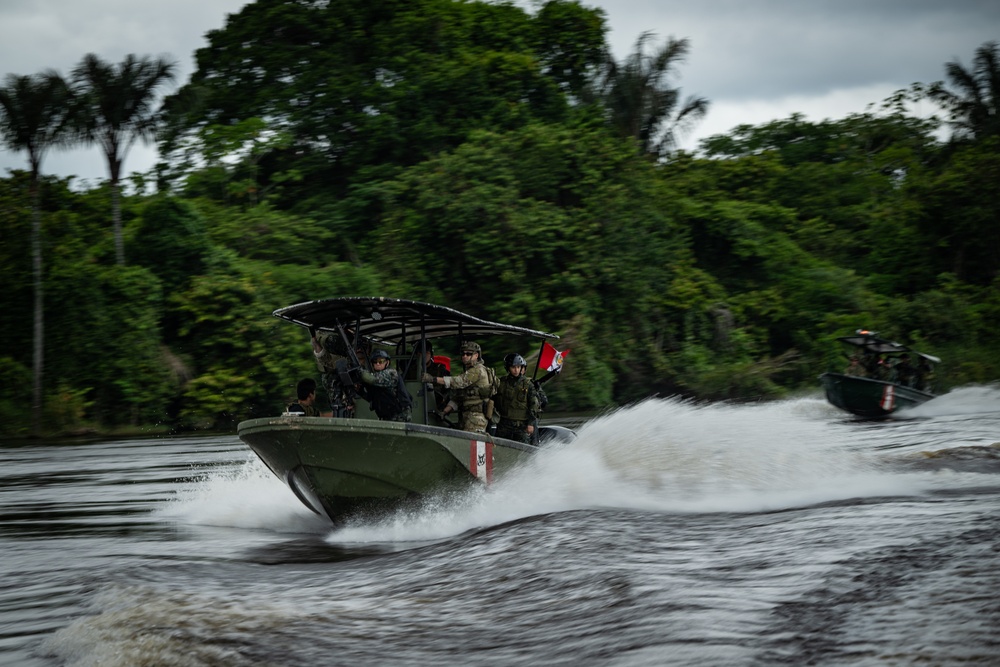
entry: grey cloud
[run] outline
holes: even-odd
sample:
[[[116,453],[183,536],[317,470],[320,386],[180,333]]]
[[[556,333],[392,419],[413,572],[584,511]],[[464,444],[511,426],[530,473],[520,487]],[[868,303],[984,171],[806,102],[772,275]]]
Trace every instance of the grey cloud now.
[[[1000,2],[957,0],[945,3],[929,0],[839,0],[835,2],[779,0],[703,0],[697,3],[680,0],[606,3],[613,32],[615,53],[624,56],[640,32],[650,29],[663,38],[669,35],[691,39],[689,62],[681,67],[681,85],[686,93],[725,99],[762,99],[791,95],[813,95],[843,88],[861,87],[881,83],[894,83],[903,88],[916,81],[927,82],[943,78],[944,63],[955,58],[968,62],[976,48],[989,39],[1000,39]],[[624,4],[633,7],[633,11],[620,11]]]
[[[178,84],[184,83],[194,69],[194,51],[205,44],[204,36],[207,31],[223,27],[228,13],[238,12],[247,0],[173,0],[169,2],[136,2],[132,0],[0,0],[0,74],[34,74],[50,68],[67,75],[86,53],[94,53],[111,62],[119,62],[129,53],[169,57],[178,63]],[[97,147],[67,151],[53,150],[46,154],[43,171],[65,176],[76,175],[88,181],[107,178],[106,169]],[[155,163],[155,151],[139,144],[126,156],[125,167],[127,171],[145,171]],[[8,169],[26,169],[26,156],[0,149],[0,174]]]
[[[944,78],[944,63],[957,59],[969,65],[976,48],[988,40],[1000,40],[1000,0],[582,0],[585,5],[603,7],[612,30],[608,38],[618,58],[627,55],[639,34],[651,30],[662,39],[668,36],[691,39],[691,52],[677,82],[685,94],[703,96],[720,106],[772,102],[790,97],[821,98],[836,90],[897,90],[918,81],[929,82]],[[127,0],[0,0],[0,73],[32,74],[52,67],[66,74],[89,51],[116,62],[129,53],[172,56],[179,63],[179,83],[185,82],[193,69],[193,51],[205,45],[205,32],[224,27],[226,16],[249,4],[243,0],[172,0],[168,3]],[[51,153],[44,168],[51,173],[76,173],[85,178],[104,178],[104,167],[96,170],[90,150],[74,163],[74,153]],[[134,150],[125,164],[128,170],[146,170],[152,165],[152,155]],[[24,157],[0,150],[0,168],[23,168]],[[861,100],[856,111],[882,99]],[[532,0],[520,0],[520,4],[532,7]]]

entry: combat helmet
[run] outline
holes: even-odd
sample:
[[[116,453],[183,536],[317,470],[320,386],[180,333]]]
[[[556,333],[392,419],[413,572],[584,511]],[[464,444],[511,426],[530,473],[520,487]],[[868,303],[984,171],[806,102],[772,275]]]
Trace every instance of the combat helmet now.
[[[511,353],[504,356],[504,367],[508,369],[514,366],[519,366],[526,367],[527,365],[526,360],[520,355],[515,353]]]

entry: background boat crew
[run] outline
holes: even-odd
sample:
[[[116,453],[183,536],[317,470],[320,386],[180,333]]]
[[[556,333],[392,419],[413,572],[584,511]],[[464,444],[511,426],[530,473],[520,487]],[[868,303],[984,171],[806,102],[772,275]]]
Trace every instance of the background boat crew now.
[[[365,394],[374,412],[381,420],[407,422],[411,421],[411,401],[397,370],[390,367],[390,356],[385,350],[376,350],[370,357],[371,370],[361,369],[358,373],[359,380],[366,386],[367,390]]]
[[[321,412],[315,404],[317,383],[313,378],[304,378],[297,383],[296,393],[298,399],[287,407],[287,412],[302,414],[306,416],[321,416],[328,417],[333,414],[330,412]]]
[[[907,386],[913,386],[914,374],[914,369],[911,362],[909,354],[903,352],[893,366],[894,380],[896,383]]]
[[[877,378],[879,367],[881,360],[878,354],[865,349],[863,355],[861,362],[864,369],[866,377]]]
[[[509,354],[504,359],[504,364],[508,374],[499,380],[499,386],[494,398],[494,416],[497,421],[496,436],[526,443],[531,443],[540,410],[540,400],[535,385],[526,375],[527,362],[520,354]]]
[[[863,377],[867,376],[867,373],[858,355],[856,354],[850,357],[849,363],[844,372],[845,375]]]
[[[458,427],[462,430],[481,433],[486,433],[488,421],[486,404],[495,392],[496,384],[496,377],[492,370],[483,363],[480,344],[473,342],[462,342],[462,362],[465,369],[461,375],[437,377],[425,372],[421,378],[422,382],[443,386],[452,390],[451,400],[441,413],[445,416],[457,410],[459,418]]]

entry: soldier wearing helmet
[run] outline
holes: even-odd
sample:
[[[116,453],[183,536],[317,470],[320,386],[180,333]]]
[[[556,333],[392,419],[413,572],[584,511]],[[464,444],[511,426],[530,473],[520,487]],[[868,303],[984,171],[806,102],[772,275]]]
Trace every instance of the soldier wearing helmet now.
[[[492,369],[485,365],[481,356],[481,348],[478,343],[467,341],[462,343],[462,362],[465,369],[462,375],[435,377],[429,373],[424,373],[421,379],[425,383],[439,385],[452,390],[451,398],[442,412],[444,416],[457,411],[459,416],[459,429],[480,433],[486,433],[488,418],[486,414],[489,410],[488,404],[496,387],[496,376]]]
[[[499,387],[494,397],[495,415],[497,422],[497,436],[525,443],[531,443],[540,410],[540,401],[537,389],[534,384],[526,375],[526,362],[521,355],[512,353],[505,356],[504,362],[508,375],[499,380]]]
[[[397,370],[390,367],[390,355],[384,350],[377,350],[370,355],[371,370],[361,369],[358,378],[367,388],[366,395],[374,412],[382,420],[409,422],[411,418],[411,402]]]

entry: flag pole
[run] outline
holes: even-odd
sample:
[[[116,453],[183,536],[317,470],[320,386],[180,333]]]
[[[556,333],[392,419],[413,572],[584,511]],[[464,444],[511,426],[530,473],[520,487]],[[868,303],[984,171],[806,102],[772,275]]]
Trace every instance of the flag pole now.
[[[540,345],[536,361],[536,365],[532,377],[533,382],[537,376],[537,372],[540,367],[540,364],[542,355],[546,341],[543,339]]]

